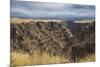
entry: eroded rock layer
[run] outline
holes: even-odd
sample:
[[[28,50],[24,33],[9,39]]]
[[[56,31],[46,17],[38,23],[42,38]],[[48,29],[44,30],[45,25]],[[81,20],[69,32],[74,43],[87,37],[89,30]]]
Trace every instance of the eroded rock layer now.
[[[75,41],[76,43],[77,38],[76,40],[75,38],[70,31],[64,24],[64,22],[58,22],[60,23],[52,21],[46,22],[41,22],[43,21],[36,22],[32,21],[28,23],[22,22],[24,23],[11,23],[11,51],[19,51],[28,52],[28,53],[32,51],[33,53],[35,49],[36,50],[40,50],[42,52],[44,51],[52,55],[63,55],[65,51],[65,49],[72,45]]]

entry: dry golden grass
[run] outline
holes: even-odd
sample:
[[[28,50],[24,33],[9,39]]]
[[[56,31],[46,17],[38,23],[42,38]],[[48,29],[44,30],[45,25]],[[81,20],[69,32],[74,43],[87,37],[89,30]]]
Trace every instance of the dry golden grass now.
[[[80,59],[80,62],[94,62],[95,60],[95,55],[93,54],[94,55],[89,55],[85,57]]]
[[[69,61],[67,60],[63,57],[59,56],[50,56],[49,54],[45,53],[45,52],[40,55],[38,54],[32,55],[34,56],[29,56],[28,54],[24,54],[16,52],[12,52],[14,53],[11,53],[11,65],[18,65],[16,66],[23,65],[32,65],[45,64],[51,64],[62,63],[66,63]]]
[[[36,22],[40,21],[47,22],[51,21],[59,23],[64,22],[63,20],[57,20],[45,19],[39,20],[41,19],[30,19],[18,18],[11,18],[11,23],[24,23],[22,22],[26,23],[30,23],[30,21]]]
[[[27,23],[31,22],[29,21],[34,21],[32,19],[28,19],[16,18],[11,18],[11,23],[24,23],[22,22]]]
[[[64,63],[70,63],[70,61],[64,57],[58,56],[51,56],[48,54],[44,52],[40,55],[37,53],[33,54],[35,55],[30,56],[27,54],[20,53],[16,52],[12,52],[11,55],[11,65],[19,66],[26,65],[33,65],[46,64],[51,64]],[[79,62],[94,62],[95,60],[95,55],[89,55],[83,58],[81,58]]]

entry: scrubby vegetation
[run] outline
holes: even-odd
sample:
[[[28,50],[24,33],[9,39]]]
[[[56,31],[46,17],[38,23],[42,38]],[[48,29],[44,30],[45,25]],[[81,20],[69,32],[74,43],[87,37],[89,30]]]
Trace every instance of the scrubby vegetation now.
[[[95,61],[95,23],[84,24],[79,23],[78,25],[79,27],[73,30],[68,28],[64,23],[63,21],[59,21],[59,23],[56,21],[46,21],[46,23],[43,22],[45,21],[36,21],[30,20],[20,21],[19,19],[15,20],[17,19],[13,20],[12,19],[11,26],[11,65],[30,65],[43,64],[47,64],[64,63],[78,62],[82,62],[87,61],[85,62],[91,61]]]
[[[50,56],[49,54],[45,53],[45,52],[40,55],[38,54],[32,55],[30,56],[29,54],[25,54],[18,52],[15,52],[11,53],[11,62],[12,64],[10,65],[14,66],[18,65],[16,66],[30,65],[34,65],[47,64],[57,64],[61,63],[59,64],[67,63],[71,63],[69,59],[67,58],[69,57],[65,58],[64,56],[56,56],[58,55],[54,56]],[[81,58],[79,62],[94,62],[95,60],[95,55],[94,54],[92,55],[87,55],[86,57],[82,58]]]
[[[13,65],[33,65],[46,64],[52,64],[61,63],[65,63],[69,61],[64,58],[66,57],[58,56],[51,56],[48,54],[44,52],[41,54],[30,55],[32,56],[28,55],[30,54],[26,54],[14,52],[12,53],[11,54],[12,59],[11,62]]]

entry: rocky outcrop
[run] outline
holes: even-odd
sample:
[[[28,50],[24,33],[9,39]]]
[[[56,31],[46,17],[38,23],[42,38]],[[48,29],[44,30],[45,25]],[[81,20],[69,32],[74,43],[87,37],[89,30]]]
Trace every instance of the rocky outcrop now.
[[[94,34],[95,33],[95,20],[87,20],[87,21],[86,20],[81,20],[81,21],[68,21],[68,22],[66,22],[67,24],[68,29],[70,29],[70,30],[74,36],[78,38],[81,42],[87,39],[87,37],[91,36],[91,34]],[[87,21],[89,21],[87,22]],[[83,23],[84,22],[84,23]]]
[[[72,21],[67,22],[67,23],[66,25],[64,21],[45,21],[47,22],[43,21],[27,21],[29,22],[22,21],[24,22],[12,23],[11,24],[11,51],[17,51],[25,53],[34,54],[35,51],[38,50],[39,50],[41,55],[42,52],[45,52],[49,54],[50,55],[58,55],[67,57],[66,56],[66,55],[71,57],[70,58],[70,59],[75,62],[80,58],[85,56],[89,54],[94,54],[95,52],[95,22],[91,23],[75,23]]]
[[[23,22],[19,23],[11,23],[11,51],[21,51],[26,52],[28,53],[32,51],[33,53],[35,49],[36,50],[40,50],[42,52],[44,51],[50,54],[51,55],[62,55],[66,53],[65,49],[68,50],[66,49],[74,43],[79,41],[76,40],[78,39],[74,37],[68,28],[66,28],[66,25],[65,27],[64,22],[58,22],[60,23],[52,21],[45,22],[41,21],[33,22],[35,21],[31,21],[28,23]]]

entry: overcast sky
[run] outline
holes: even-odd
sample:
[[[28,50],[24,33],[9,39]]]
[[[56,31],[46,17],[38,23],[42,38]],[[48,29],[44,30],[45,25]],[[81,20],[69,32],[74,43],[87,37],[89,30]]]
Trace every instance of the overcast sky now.
[[[13,0],[11,3],[11,16],[20,17],[24,17],[37,18],[41,18],[41,17],[45,19],[46,17],[51,18],[55,17],[58,18],[62,19],[64,18],[68,19],[67,18],[75,17],[73,18],[94,18],[95,16],[95,6],[91,5],[81,5],[77,4],[79,5],[74,4],[70,4],[60,3],[47,3],[39,2],[35,2],[27,1],[29,2],[23,1],[17,1]]]

